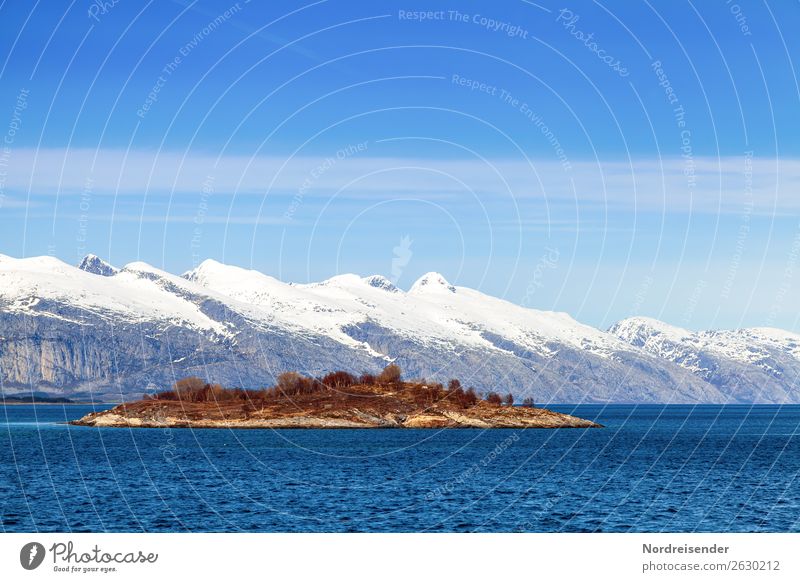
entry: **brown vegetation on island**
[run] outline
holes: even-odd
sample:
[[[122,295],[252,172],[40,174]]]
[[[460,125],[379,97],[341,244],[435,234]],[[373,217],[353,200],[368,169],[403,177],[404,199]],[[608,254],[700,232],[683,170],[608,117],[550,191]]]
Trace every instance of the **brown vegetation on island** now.
[[[447,401],[466,409],[478,403],[479,398],[474,388],[464,389],[458,379],[451,379],[446,387],[441,383],[422,380],[403,382],[400,367],[391,363],[378,376],[368,373],[357,376],[345,371],[335,371],[318,378],[308,377],[296,372],[285,372],[279,375],[275,386],[258,390],[235,388],[227,389],[218,384],[210,384],[197,377],[189,377],[177,381],[170,390],[144,396],[145,400],[176,401],[191,403],[227,403],[241,401],[265,403],[311,395],[331,394],[357,386],[392,388],[403,393],[420,406],[432,406],[441,401]],[[487,404],[495,406],[513,405],[514,399],[510,392],[504,398],[495,392],[488,392],[484,399]],[[525,405],[533,407],[533,399],[525,398]],[[339,394],[343,399],[347,394]]]

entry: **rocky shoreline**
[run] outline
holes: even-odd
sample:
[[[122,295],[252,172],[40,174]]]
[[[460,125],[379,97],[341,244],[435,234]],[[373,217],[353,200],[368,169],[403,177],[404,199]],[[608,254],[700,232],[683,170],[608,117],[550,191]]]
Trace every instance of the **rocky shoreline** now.
[[[182,428],[205,429],[222,428],[255,429],[345,429],[386,428],[599,428],[603,426],[591,421],[541,408],[492,406],[482,402],[465,410],[451,410],[446,407],[434,406],[408,413],[404,411],[392,412],[355,408],[335,410],[293,411],[277,410],[273,407],[255,411],[239,409],[235,410],[215,404],[202,404],[156,401],[141,401],[120,405],[110,410],[92,413],[69,423],[77,426],[140,428]]]

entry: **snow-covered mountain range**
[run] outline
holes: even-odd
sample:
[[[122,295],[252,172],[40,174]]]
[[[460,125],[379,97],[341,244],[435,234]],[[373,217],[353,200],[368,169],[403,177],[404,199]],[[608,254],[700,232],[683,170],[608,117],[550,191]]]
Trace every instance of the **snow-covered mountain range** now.
[[[394,360],[408,376],[443,381],[455,377],[480,390],[512,391],[518,398],[530,395],[540,402],[800,402],[800,335],[769,328],[694,333],[643,317],[617,322],[608,332],[579,323],[566,314],[528,309],[468,288],[452,286],[438,273],[425,274],[406,292],[380,276],[341,275],[316,284],[288,284],[261,273],[208,260],[179,277],[137,261],[118,269],[90,254],[76,268],[51,257],[16,259],[0,255],[0,383],[5,394],[28,390],[117,400],[159,389],[186,375],[197,375],[228,386],[269,386],[282,371],[295,370],[317,375],[335,369],[375,372]]]
[[[799,402],[800,385],[800,335],[774,328],[753,328],[730,330],[691,332],[650,318],[636,317],[620,321],[610,328],[610,333],[650,354],[678,364],[700,378],[717,387],[734,401],[745,402]]]

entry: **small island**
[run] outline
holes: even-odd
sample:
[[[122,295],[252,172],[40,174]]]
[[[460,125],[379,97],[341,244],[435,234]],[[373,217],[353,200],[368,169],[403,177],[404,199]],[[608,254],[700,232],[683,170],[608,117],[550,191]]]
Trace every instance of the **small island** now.
[[[569,415],[535,407],[531,398],[526,399],[521,406],[515,406],[511,393],[503,397],[491,391],[482,398],[471,388],[464,389],[458,380],[452,380],[446,385],[422,381],[403,381],[399,366],[390,363],[379,375],[365,374],[358,376],[343,371],[333,372],[319,378],[310,378],[295,372],[281,373],[276,386],[262,390],[228,389],[193,377],[178,381],[170,390],[154,394],[139,401],[121,404],[109,410],[91,413],[69,424],[99,427],[184,428],[250,428],[254,429],[317,428],[598,428],[602,425]]]

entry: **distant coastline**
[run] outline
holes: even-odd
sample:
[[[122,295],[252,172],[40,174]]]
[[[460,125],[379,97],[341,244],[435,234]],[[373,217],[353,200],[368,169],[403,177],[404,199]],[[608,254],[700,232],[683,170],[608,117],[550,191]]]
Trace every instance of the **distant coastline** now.
[[[0,403],[9,405],[20,404],[91,404],[87,402],[75,401],[68,398],[62,397],[32,396],[7,396],[0,394]]]

